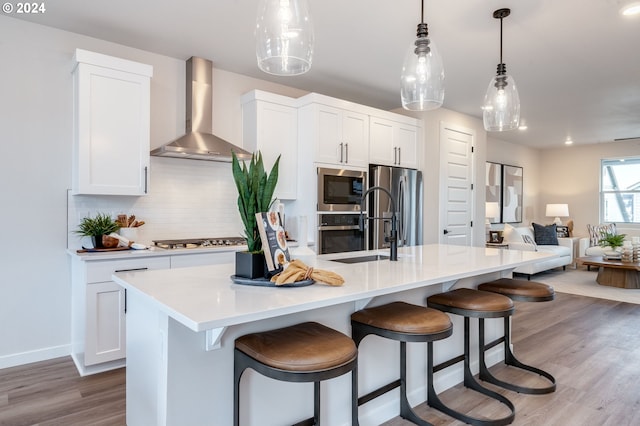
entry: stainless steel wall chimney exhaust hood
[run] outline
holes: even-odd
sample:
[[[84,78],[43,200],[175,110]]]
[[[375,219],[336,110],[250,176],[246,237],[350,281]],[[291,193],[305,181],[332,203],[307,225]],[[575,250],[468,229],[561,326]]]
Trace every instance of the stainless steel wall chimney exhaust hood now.
[[[191,57],[186,63],[186,135],[151,151],[151,155],[158,156],[227,162],[231,162],[233,151],[240,160],[251,159],[251,153],[212,134],[212,62],[203,58]]]

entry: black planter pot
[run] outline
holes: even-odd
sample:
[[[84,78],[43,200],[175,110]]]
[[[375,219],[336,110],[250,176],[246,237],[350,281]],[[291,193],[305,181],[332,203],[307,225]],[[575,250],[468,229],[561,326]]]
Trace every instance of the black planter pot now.
[[[236,252],[235,275],[239,277],[254,279],[259,278],[264,278],[268,276],[268,271],[263,253]]]
[[[104,246],[102,240],[102,235],[98,235],[100,236],[92,236],[91,238],[95,249],[100,249],[104,248]]]

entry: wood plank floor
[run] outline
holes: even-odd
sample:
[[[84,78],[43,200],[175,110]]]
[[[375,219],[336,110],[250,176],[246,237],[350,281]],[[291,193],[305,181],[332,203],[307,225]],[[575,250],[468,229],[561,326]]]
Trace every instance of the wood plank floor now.
[[[603,426],[640,425],[640,305],[558,293],[555,302],[539,303],[517,303],[513,326],[515,354],[523,361],[543,368],[554,374],[558,382],[558,391],[549,395],[523,395],[493,387],[514,402],[517,411],[514,425],[549,426]],[[107,425],[119,426],[125,424],[125,374],[123,369],[83,378],[79,377],[69,357],[0,370],[0,426],[46,425]],[[445,402],[478,416],[495,416],[505,412],[501,404],[489,402],[458,385],[441,394]],[[421,404],[415,409],[436,426],[456,426],[462,423]],[[509,368],[495,367],[492,371],[501,378],[518,380],[535,384],[539,379]],[[386,422],[384,426],[401,426],[412,424],[402,419],[396,418]]]

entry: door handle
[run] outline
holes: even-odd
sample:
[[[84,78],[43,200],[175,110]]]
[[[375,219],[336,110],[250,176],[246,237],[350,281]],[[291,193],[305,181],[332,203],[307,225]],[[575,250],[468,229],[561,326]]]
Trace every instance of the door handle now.
[[[444,229],[443,234],[445,234],[445,235],[449,233],[450,232],[446,229]]]

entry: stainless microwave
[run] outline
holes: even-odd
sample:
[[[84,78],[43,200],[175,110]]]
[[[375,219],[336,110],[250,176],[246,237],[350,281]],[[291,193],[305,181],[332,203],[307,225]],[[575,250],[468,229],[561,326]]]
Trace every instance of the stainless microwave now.
[[[324,168],[317,168],[318,187],[317,210],[320,211],[359,212],[361,198],[367,187],[367,173],[364,171]]]

